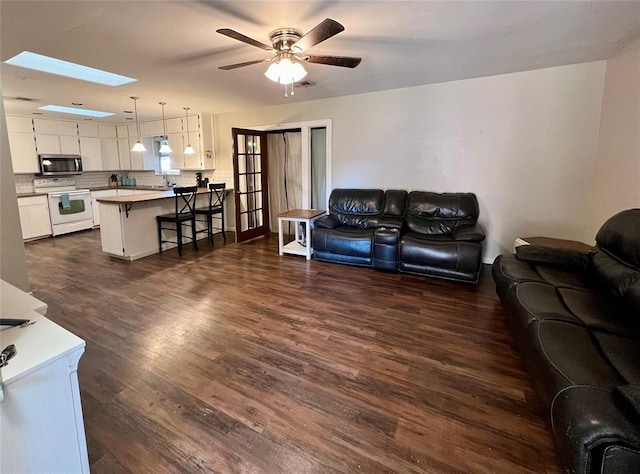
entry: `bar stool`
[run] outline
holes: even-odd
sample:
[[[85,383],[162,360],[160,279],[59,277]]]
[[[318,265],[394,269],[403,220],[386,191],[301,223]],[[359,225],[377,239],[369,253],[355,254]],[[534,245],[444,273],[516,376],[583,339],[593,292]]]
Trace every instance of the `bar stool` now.
[[[209,242],[213,244],[213,234],[214,229],[219,229],[222,233],[224,242],[226,242],[225,226],[224,207],[226,183],[211,183],[209,186],[209,198],[208,207],[195,209],[196,216],[202,215],[206,217],[207,228],[196,232],[207,232]],[[213,222],[214,218],[220,221],[220,227],[214,226]],[[201,219],[197,221],[203,222],[205,220]]]
[[[198,189],[195,185],[191,187],[174,187],[175,201],[175,212],[173,213],[156,216],[158,234],[159,250],[162,253],[162,244],[166,242],[177,243],[179,256],[182,256],[183,236],[182,226],[190,224],[192,232],[191,240],[196,251],[197,249],[195,210],[197,193]],[[176,241],[162,239],[162,230],[176,231],[177,237]],[[162,223],[173,223],[175,227],[163,227]]]

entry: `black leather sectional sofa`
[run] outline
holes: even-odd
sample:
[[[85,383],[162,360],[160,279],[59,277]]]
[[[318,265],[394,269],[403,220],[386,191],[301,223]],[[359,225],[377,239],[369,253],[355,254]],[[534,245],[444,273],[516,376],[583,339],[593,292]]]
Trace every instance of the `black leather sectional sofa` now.
[[[334,189],[330,195],[328,215],[316,220],[312,238],[315,259],[319,260],[371,267],[382,270],[403,272],[477,283],[481,266],[482,242],[486,236],[477,222],[479,213],[478,203],[475,195],[470,193],[437,193],[417,191],[366,189]]]
[[[517,254],[500,255],[495,261],[492,269],[498,295],[503,303],[525,365],[550,423],[559,461],[564,471],[574,473],[640,473],[640,209],[631,209],[615,215],[604,224],[597,234],[596,245],[590,253],[544,247],[522,246],[517,248]]]

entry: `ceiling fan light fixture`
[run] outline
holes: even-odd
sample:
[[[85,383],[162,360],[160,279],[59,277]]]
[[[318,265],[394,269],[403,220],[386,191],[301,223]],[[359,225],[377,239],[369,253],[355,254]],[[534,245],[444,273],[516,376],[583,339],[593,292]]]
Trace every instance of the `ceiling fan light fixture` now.
[[[289,85],[302,79],[308,74],[300,62],[294,61],[289,57],[285,57],[271,64],[265,73],[266,77],[273,81],[285,85]]]

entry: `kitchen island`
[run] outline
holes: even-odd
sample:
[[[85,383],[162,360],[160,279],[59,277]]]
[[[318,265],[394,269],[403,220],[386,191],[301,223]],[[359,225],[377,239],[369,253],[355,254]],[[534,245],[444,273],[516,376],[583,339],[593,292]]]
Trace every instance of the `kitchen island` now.
[[[98,198],[97,202],[99,206],[101,233],[102,251],[112,256],[128,260],[135,260],[159,252],[157,232],[156,216],[175,212],[175,195],[172,189],[127,196],[118,196]],[[197,207],[206,207],[208,203],[208,191],[205,187],[198,190]],[[163,243],[163,250],[176,247],[174,243]],[[198,222],[198,230],[206,230],[206,222]],[[207,238],[206,233],[199,234],[203,240]],[[165,236],[175,240],[175,236]]]

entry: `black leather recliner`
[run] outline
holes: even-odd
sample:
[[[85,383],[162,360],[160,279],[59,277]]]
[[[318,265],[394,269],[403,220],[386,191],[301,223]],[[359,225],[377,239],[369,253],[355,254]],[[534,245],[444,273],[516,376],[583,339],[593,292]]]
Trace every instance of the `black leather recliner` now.
[[[315,221],[312,239],[315,259],[325,261],[372,267],[385,270],[397,270],[397,248],[400,230],[402,226],[407,191],[384,191],[376,189],[334,189],[329,198],[329,214]]]
[[[482,242],[486,236],[477,222],[479,211],[478,203],[475,195],[471,193],[438,193],[414,191],[409,194],[405,222],[406,230],[402,235],[399,247],[399,270],[404,272],[431,275],[450,279],[477,282],[481,268],[481,260]]]
[[[503,304],[523,359],[550,423],[559,461],[564,471],[574,473],[640,473],[640,208],[620,212],[608,220],[598,232],[594,249],[589,253],[543,247],[523,246],[517,248],[517,254],[500,255],[494,262],[492,270],[497,292]]]
[[[371,267],[382,270],[407,272],[473,282],[477,282],[481,266],[481,243],[485,235],[477,224],[478,206],[475,195],[467,193],[454,193],[442,194],[422,192],[413,192],[409,194],[403,190],[353,189],[334,189],[330,196],[328,215],[316,220],[312,238],[315,259],[319,260]]]

